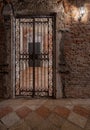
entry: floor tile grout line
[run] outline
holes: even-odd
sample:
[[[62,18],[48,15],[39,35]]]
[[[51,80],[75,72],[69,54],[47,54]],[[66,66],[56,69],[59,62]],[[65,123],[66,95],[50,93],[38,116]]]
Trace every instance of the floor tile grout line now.
[[[87,117],[87,121],[84,128],[86,128],[86,126],[88,122],[88,118]]]
[[[68,121],[76,126],[78,126],[78,127],[83,129],[84,130],[85,127],[83,128],[71,121],[67,119],[67,121]]]
[[[3,120],[2,122],[0,118],[1,125],[2,123],[6,128],[8,130],[10,129],[8,128],[7,127],[3,122]]]

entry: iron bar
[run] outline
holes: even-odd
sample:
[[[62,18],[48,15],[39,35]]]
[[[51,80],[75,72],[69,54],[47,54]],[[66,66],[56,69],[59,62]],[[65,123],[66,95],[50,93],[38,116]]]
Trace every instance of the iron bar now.
[[[21,80],[20,71],[21,71],[20,68],[20,18],[19,21],[19,42],[18,40],[19,44],[19,91],[20,89],[21,83],[20,80],[21,82],[20,78]],[[19,93],[20,95],[20,90]]]
[[[40,50],[40,54],[39,58],[41,66],[40,69],[40,85],[42,90],[43,86],[43,77],[42,79],[43,75],[43,71],[42,73],[43,69],[43,57],[42,59],[43,53],[43,39],[42,28],[42,26],[43,28],[42,23],[40,23],[40,38],[41,36],[40,40],[41,46]],[[42,22],[42,19],[41,20]]]
[[[48,97],[49,95],[49,56],[48,58]],[[48,33],[47,31],[48,35],[48,57],[49,55],[49,17],[48,20]]]
[[[33,92],[32,97],[36,96],[35,95],[35,58],[34,60],[35,54],[35,18],[33,18]]]
[[[15,97],[16,95],[17,92],[16,91],[16,86],[17,88],[16,83],[16,18],[15,21],[15,30],[14,28],[15,32]]]

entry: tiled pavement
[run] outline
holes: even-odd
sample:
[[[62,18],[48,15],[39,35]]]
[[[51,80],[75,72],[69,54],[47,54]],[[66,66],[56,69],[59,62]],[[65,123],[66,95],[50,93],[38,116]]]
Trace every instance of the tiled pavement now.
[[[58,100],[44,99],[35,99],[31,100],[27,99],[8,99],[10,100],[5,100],[0,102],[0,130],[90,130],[90,99],[62,99]]]

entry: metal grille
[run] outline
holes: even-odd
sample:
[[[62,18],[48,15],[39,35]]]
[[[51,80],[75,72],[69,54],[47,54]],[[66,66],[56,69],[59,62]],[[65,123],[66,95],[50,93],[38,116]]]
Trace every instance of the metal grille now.
[[[55,85],[56,81],[55,70],[55,46],[55,16],[50,15],[48,16],[42,16],[36,17],[38,16],[26,17],[16,17],[15,22],[15,49],[16,47],[15,56],[15,83],[16,81],[15,92],[16,96],[24,96],[41,97],[39,96],[46,97],[50,97],[55,96]]]

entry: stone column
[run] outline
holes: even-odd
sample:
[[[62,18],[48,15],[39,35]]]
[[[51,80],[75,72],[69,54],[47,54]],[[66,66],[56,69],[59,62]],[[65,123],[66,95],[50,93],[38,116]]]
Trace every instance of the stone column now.
[[[66,33],[70,30],[67,29],[61,29],[63,30],[59,30],[60,36],[61,34],[60,47],[59,45],[60,49],[59,52],[60,50],[60,54],[59,59],[60,57],[59,64],[59,73],[61,78],[61,82],[62,86],[61,85],[62,89],[61,87],[62,94],[62,97],[66,98],[64,97],[66,97],[65,92],[65,75],[69,73],[69,69],[65,60],[64,52],[65,54],[64,49],[64,41]]]

